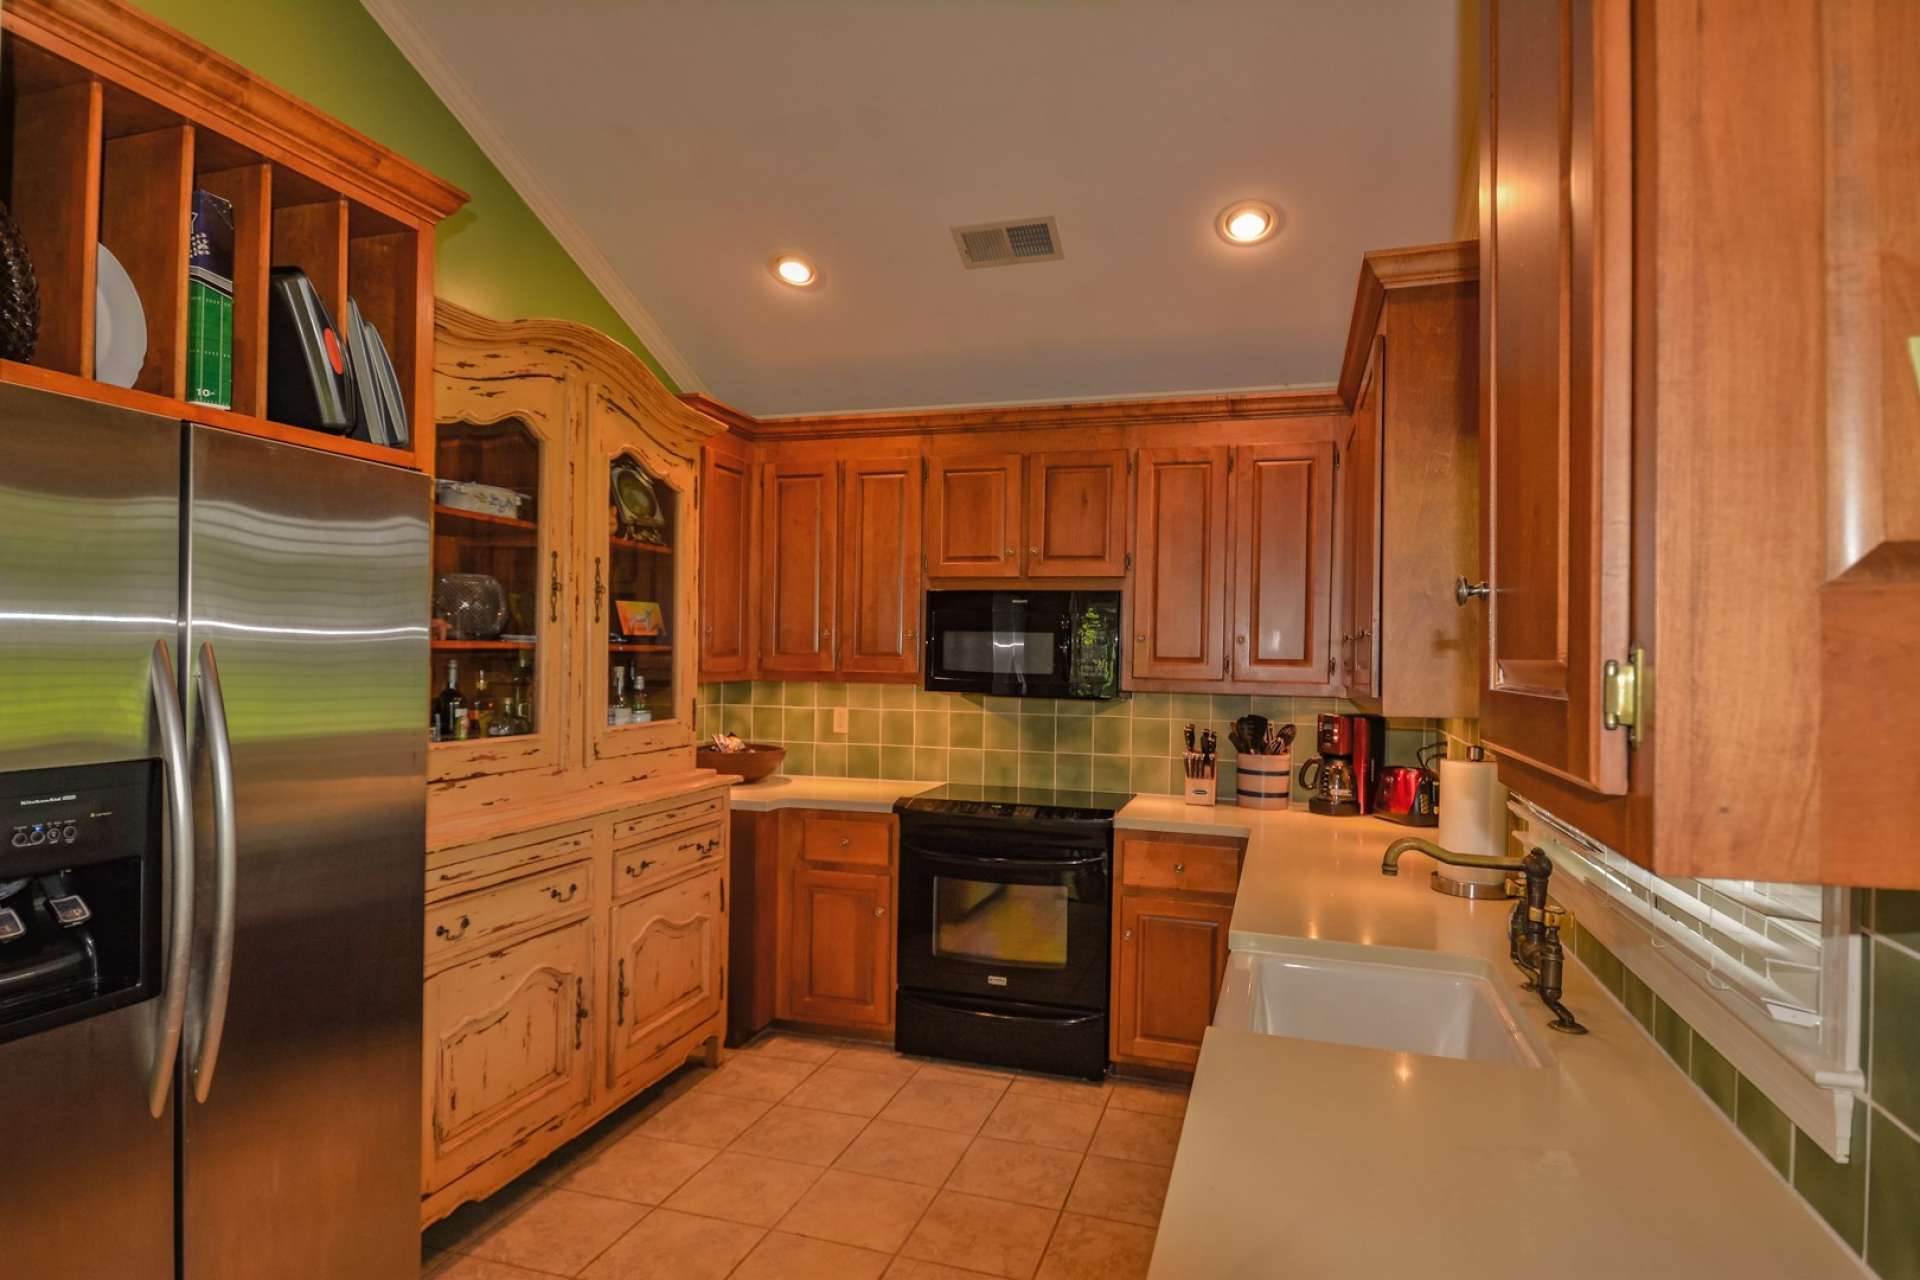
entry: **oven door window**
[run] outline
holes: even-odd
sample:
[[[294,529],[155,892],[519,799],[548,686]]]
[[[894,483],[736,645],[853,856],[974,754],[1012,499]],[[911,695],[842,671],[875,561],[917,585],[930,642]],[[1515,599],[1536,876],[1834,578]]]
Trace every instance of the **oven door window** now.
[[[940,666],[946,673],[957,675],[1006,675],[1030,677],[1052,676],[1056,664],[1056,646],[1052,633],[1025,631],[994,631],[983,629],[955,629],[941,633]]]
[[[1069,886],[1062,884],[1014,884],[939,876],[933,878],[934,914],[933,953],[938,956],[1035,969],[1065,969],[1068,960]]]

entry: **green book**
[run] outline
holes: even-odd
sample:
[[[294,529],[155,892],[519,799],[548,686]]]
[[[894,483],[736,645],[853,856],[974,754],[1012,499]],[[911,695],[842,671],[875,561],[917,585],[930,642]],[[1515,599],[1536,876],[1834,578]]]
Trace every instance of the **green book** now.
[[[192,196],[188,274],[188,311],[185,398],[190,402],[228,408],[232,406],[234,225],[231,202],[197,189]]]

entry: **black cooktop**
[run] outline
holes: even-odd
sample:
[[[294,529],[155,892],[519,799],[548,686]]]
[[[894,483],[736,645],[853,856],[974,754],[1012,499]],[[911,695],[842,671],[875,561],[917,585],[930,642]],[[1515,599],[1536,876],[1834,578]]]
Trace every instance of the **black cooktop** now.
[[[900,800],[894,806],[897,811],[1022,820],[1065,820],[1091,822],[1111,822],[1116,812],[1133,798],[1128,794],[1042,787],[1001,787],[965,784],[949,784]]]

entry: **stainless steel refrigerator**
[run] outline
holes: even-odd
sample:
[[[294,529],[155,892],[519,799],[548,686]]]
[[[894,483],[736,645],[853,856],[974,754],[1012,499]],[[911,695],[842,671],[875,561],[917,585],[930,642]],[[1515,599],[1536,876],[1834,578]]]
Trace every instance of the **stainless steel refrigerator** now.
[[[383,466],[12,387],[0,387],[0,1272],[28,1280],[258,1280],[262,1277],[371,1280],[418,1275],[421,965],[429,538],[427,478]]]

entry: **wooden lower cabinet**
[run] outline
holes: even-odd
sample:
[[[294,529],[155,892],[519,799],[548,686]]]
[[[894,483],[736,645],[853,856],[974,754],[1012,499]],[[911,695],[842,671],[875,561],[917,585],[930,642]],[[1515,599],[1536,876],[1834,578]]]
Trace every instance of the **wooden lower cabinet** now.
[[[1109,1051],[1116,1064],[1191,1071],[1197,1061],[1201,1039],[1211,1020],[1227,962],[1229,927],[1244,847],[1239,841],[1127,833],[1118,839]]]
[[[610,1084],[666,1052],[687,1033],[713,1018],[723,1007],[725,945],[724,880],[719,868],[616,906],[612,926],[612,956],[615,969],[614,1010],[606,1077]]]
[[[865,1028],[884,1028],[892,1025],[894,960],[891,928],[893,880],[889,873],[831,870],[802,865],[794,870],[791,881],[792,905],[786,1016],[800,1021]]]
[[[426,981],[424,993],[425,1047],[423,1070],[423,1185],[433,1192],[581,1110],[591,1095],[593,935],[590,921],[578,921],[444,970]]]

